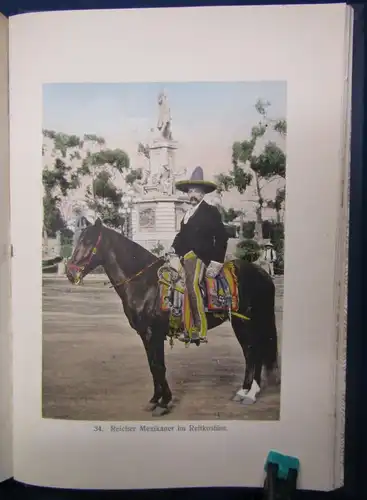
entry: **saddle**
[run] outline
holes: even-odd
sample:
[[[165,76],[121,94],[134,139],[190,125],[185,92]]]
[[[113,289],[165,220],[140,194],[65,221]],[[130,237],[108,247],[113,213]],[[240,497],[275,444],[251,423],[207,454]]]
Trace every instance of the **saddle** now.
[[[161,311],[170,312],[170,326],[171,332],[178,332],[182,331],[184,318],[191,317],[187,291],[185,285],[183,268],[177,270],[165,263],[158,271],[158,275],[160,286],[160,307]],[[205,312],[220,315],[238,311],[239,301],[237,279],[233,262],[230,261],[225,263],[220,273],[214,278],[210,278],[205,276],[200,284],[200,288],[205,308]]]

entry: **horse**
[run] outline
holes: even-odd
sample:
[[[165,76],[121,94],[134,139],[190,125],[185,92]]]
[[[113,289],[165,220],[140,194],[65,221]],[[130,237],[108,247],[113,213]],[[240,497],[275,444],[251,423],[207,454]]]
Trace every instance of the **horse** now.
[[[156,418],[171,412],[173,407],[173,396],[166,378],[165,353],[165,342],[168,338],[169,328],[169,312],[162,310],[160,303],[161,292],[158,275],[161,268],[165,261],[165,257],[157,257],[146,249],[116,231],[105,226],[99,218],[94,223],[84,229],[66,267],[66,276],[72,284],[77,284],[89,273],[98,266],[102,266],[111,284],[121,299],[124,312],[132,329],[140,336],[145,350],[153,382],[153,395],[146,407]],[[223,315],[216,315],[211,312],[206,312],[209,331],[228,320],[242,349],[245,360],[245,374],[242,386],[235,393],[232,399],[241,404],[254,404],[261,388],[262,370],[279,384],[277,333],[275,318],[275,286],[271,277],[257,265],[241,260],[234,260],[238,286],[239,307],[237,316],[228,311]]]

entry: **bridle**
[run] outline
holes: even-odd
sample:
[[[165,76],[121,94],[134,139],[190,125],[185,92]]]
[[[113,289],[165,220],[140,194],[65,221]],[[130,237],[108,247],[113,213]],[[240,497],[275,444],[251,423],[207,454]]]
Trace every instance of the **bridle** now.
[[[79,285],[83,277],[83,273],[87,267],[91,264],[93,258],[96,254],[102,238],[102,232],[100,232],[97,241],[95,245],[92,249],[87,261],[82,267],[72,263],[68,264],[68,269],[73,270],[77,270],[74,278],[74,284]],[[127,284],[136,278],[145,273],[148,269],[156,264],[161,261],[166,259],[166,257],[159,257],[151,263],[136,273],[132,276],[114,284],[111,284],[111,288],[116,288],[121,286]],[[104,284],[108,284],[108,282]]]
[[[87,261],[83,266],[79,266],[75,264],[71,263],[67,265],[70,270],[76,270],[76,274],[74,280],[75,285],[80,284],[80,283],[83,277],[83,273],[87,267],[91,264],[93,257],[96,255],[98,247],[101,241],[102,237],[102,232],[100,232],[95,245],[92,249]]]

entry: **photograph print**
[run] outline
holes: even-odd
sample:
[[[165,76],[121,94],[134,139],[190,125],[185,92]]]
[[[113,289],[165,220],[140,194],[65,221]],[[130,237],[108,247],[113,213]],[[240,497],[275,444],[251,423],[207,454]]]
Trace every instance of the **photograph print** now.
[[[42,172],[43,194],[42,267],[42,416],[46,419],[116,421],[178,420],[183,421],[280,420],[286,172],[286,81],[261,81],[257,82],[123,83],[46,84],[43,88]]]

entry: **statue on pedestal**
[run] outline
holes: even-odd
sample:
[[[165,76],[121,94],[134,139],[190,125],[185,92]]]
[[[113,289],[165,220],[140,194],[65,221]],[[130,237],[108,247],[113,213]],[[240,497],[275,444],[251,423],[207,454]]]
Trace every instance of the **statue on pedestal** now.
[[[162,137],[167,140],[172,140],[172,135],[171,124],[172,122],[170,110],[167,98],[164,92],[161,92],[158,97],[159,111],[159,115],[158,119],[157,128],[160,132]]]
[[[159,105],[157,126],[158,134],[149,145],[145,145],[139,142],[138,149],[138,153],[143,155],[148,160],[146,166],[143,170],[141,179],[135,181],[133,187],[135,191],[141,195],[152,193],[158,193],[169,196],[175,194],[175,182],[177,177],[186,173],[186,168],[181,172],[174,172],[173,153],[176,147],[172,139],[172,120],[167,97],[163,91],[158,95],[158,105]]]

